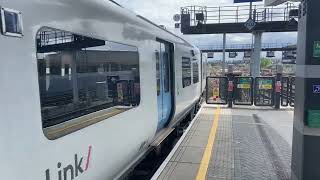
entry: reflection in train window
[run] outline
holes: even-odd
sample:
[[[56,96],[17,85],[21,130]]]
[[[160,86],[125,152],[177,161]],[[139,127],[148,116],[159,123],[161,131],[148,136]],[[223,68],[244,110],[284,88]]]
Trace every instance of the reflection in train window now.
[[[204,61],[202,64],[202,78],[205,79],[206,77],[206,64]]]
[[[69,32],[48,28],[42,28],[37,35],[37,57],[41,104],[42,123],[46,136],[50,139],[55,139],[113,116],[135,107],[139,105],[140,101],[139,57],[137,48],[130,46],[74,34]]]
[[[161,43],[161,52],[163,60],[163,65],[164,81],[164,90],[165,92],[169,92],[170,88],[170,68],[169,70],[170,64],[170,48],[169,44]]]
[[[193,68],[192,66],[193,70],[193,83],[198,83],[199,81],[199,67],[198,62],[193,62]]]
[[[182,80],[183,88],[191,85],[191,62],[190,58],[182,57]]]

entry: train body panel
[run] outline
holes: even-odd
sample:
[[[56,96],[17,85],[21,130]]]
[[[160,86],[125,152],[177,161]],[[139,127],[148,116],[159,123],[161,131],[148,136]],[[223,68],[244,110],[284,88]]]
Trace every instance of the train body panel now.
[[[195,72],[198,77],[202,77],[201,59],[200,52],[190,44],[178,37],[154,25],[138,16],[111,2],[95,0],[90,1],[84,0],[75,1],[69,0],[36,0],[24,1],[12,0],[8,1],[0,0],[0,6],[21,11],[23,22],[23,38],[0,35],[1,63],[0,70],[1,98],[0,109],[0,145],[2,178],[9,180],[27,179],[34,180],[55,180],[66,176],[70,179],[112,179],[147,150],[157,134],[158,123],[157,92],[156,50],[158,45],[157,38],[172,44],[174,49],[173,55],[174,59],[173,65],[172,106],[171,120],[169,126],[180,120],[182,115],[189,111],[199,99],[201,94],[201,81],[193,83]],[[42,97],[41,90],[39,59],[39,48],[37,44],[37,36],[43,28],[61,30],[60,32],[71,32],[82,37],[88,37],[110,42],[116,42],[137,48],[138,57],[139,79],[133,83],[132,87],[138,86],[139,104],[130,105],[129,109],[71,132],[66,132],[60,137],[56,136],[50,139],[46,133],[43,122],[44,113],[56,107],[52,105],[45,112],[42,107],[44,103],[40,101]],[[186,74],[191,76],[191,83],[182,81],[184,74],[188,71],[183,71],[183,57],[190,58],[190,67],[195,66],[198,70]],[[54,81],[46,79],[42,84],[47,91],[49,86],[53,86]],[[98,81],[94,97],[99,98],[99,92],[100,84],[104,81]],[[65,52],[72,54],[77,58],[83,51],[78,49],[77,52]],[[123,86],[116,84],[115,91],[119,91]],[[118,94],[113,101],[124,97]],[[55,124],[51,127],[58,129],[61,125]],[[128,77],[131,73],[124,73],[123,77]],[[65,66],[62,74],[66,74],[67,70]],[[69,68],[70,77],[74,70]],[[51,51],[47,57],[42,57],[48,61]],[[68,121],[61,124],[68,127]],[[85,51],[88,59],[90,51]],[[61,48],[57,55],[62,56]],[[100,73],[99,69],[96,73],[104,74],[107,70]],[[87,97],[92,95],[85,94],[82,96]],[[75,119],[82,119],[78,115]],[[131,96],[138,95],[132,92]],[[184,84],[190,84],[183,88]],[[104,111],[100,109],[96,112]]]

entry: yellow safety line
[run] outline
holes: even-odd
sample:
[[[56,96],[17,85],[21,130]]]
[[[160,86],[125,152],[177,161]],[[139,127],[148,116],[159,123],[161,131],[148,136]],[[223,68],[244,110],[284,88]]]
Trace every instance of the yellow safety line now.
[[[209,164],[211,157],[215,139],[216,133],[218,126],[220,113],[221,111],[220,107],[218,107],[215,112],[214,120],[209,136],[207,145],[203,156],[201,162],[196,178],[196,180],[205,180]]]

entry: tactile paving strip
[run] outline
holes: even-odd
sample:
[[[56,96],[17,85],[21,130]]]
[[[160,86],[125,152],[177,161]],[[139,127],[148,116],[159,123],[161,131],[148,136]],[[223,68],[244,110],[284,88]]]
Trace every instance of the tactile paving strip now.
[[[246,116],[245,113],[233,113],[236,114],[242,114],[240,115],[231,115],[230,111],[224,108],[222,115],[221,115],[213,151],[213,154],[207,175],[207,179],[214,180],[265,180],[290,180],[290,164],[291,150],[288,144],[279,134],[260,119],[255,118],[250,110]]]
[[[258,110],[221,109],[221,113],[215,141],[207,174],[207,179],[214,180],[289,180],[291,155],[291,147],[277,132],[260,118],[254,115]],[[180,145],[175,153],[161,173],[158,179],[165,180],[194,180],[197,174],[210,131],[212,126],[215,108],[203,108],[201,112],[183,141]]]

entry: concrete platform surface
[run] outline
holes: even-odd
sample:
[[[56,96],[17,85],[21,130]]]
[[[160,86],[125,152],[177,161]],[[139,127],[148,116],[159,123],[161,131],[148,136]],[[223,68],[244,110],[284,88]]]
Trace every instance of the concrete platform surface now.
[[[201,110],[197,115],[190,126],[167,158],[158,170],[152,179],[165,180],[191,180],[195,179],[222,180],[290,180],[290,172],[293,116],[293,109],[276,110],[269,108],[245,107],[236,107],[232,109],[221,107],[208,105],[204,105]]]

